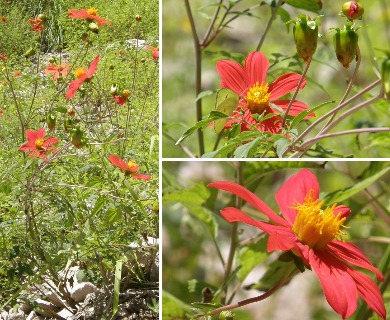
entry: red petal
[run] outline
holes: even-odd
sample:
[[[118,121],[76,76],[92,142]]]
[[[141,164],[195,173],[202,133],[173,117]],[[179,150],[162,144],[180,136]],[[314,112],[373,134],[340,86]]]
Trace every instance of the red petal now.
[[[261,131],[265,132],[278,133],[281,127],[281,120],[280,116],[275,115],[275,117],[272,117],[265,120],[261,122]],[[267,108],[267,111],[269,111],[265,114],[269,114],[274,113],[272,109],[271,108]]]
[[[88,76],[84,75],[83,76],[73,81],[69,84],[68,90],[65,97],[69,100],[70,99],[74,96],[81,85],[85,80],[87,77]]]
[[[152,57],[152,58],[156,60],[157,59],[159,59],[159,50],[157,50],[153,52]]]
[[[45,74],[49,74],[57,71],[58,70],[57,66],[53,65],[51,65],[47,67],[44,71]]]
[[[35,141],[37,138],[37,133],[34,131],[29,129],[27,130],[26,131],[26,138],[28,142],[28,144],[34,146],[35,142]]]
[[[96,56],[94,60],[91,63],[89,69],[87,73],[87,77],[90,78],[94,75],[93,74],[97,71],[97,65],[99,61],[100,57],[100,55],[99,55],[97,56]]]
[[[212,187],[232,193],[241,198],[250,204],[261,212],[267,215],[269,219],[280,225],[289,226],[287,222],[279,216],[261,200],[255,195],[251,192],[242,186],[232,182],[224,181],[219,181],[221,182],[216,182],[208,184],[208,187]]]
[[[369,270],[375,273],[378,280],[383,282],[384,278],[383,275],[378,269],[373,266],[364,254],[358,247],[351,243],[334,240],[328,244],[328,249],[338,258],[344,260],[349,263]]]
[[[127,99],[127,98],[119,96],[114,96],[114,99],[117,104],[122,106],[123,105],[126,103]]]
[[[250,86],[249,78],[244,69],[241,65],[236,62],[228,60],[221,60],[217,62],[216,68],[218,72],[221,77],[221,85],[225,88],[229,88],[235,92],[239,95],[243,96]]]
[[[46,133],[46,132],[44,128],[39,128],[36,132],[36,139],[43,139]]]
[[[341,218],[348,217],[351,212],[350,208],[346,206],[342,205],[343,206],[337,206],[334,211],[334,215],[336,216],[340,213],[341,214]]]
[[[326,298],[330,306],[345,319],[353,314],[357,307],[357,287],[353,278],[348,274],[346,265],[332,256],[331,254],[324,250],[311,250],[309,253],[310,263],[314,272],[317,274],[324,292]]]
[[[105,24],[110,25],[111,25],[111,22],[102,18],[98,16],[90,16],[91,19],[93,19],[98,22],[98,25],[101,26]]]
[[[150,180],[151,178],[151,176],[150,175],[138,174],[132,174],[132,177],[139,180]]]
[[[79,11],[74,9],[70,9],[69,11],[68,9],[68,17],[71,18],[78,18],[85,19],[89,16],[88,15],[87,11],[83,9]]]
[[[301,75],[294,73],[287,73],[277,78],[269,87],[269,92],[271,92],[270,99],[270,101],[273,101],[296,89],[300,80],[301,76]],[[300,89],[303,89],[306,83],[306,78],[302,83]]]
[[[347,271],[352,276],[355,281],[357,288],[359,296],[361,296],[363,300],[365,300],[369,307],[375,312],[384,320],[386,319],[386,311],[383,300],[382,295],[379,289],[373,280],[364,274],[355,270],[351,268],[348,268]]]
[[[43,146],[46,147],[50,146],[59,142],[59,139],[55,137],[50,137],[44,141]]]
[[[120,168],[124,171],[129,171],[129,167],[127,163],[123,160],[122,159],[115,155],[110,155],[108,158],[112,165],[113,165]]]
[[[284,217],[290,224],[294,223],[296,215],[296,209],[293,209],[292,206],[304,203],[305,197],[309,195],[312,190],[313,200],[318,199],[319,193],[319,185],[316,177],[309,169],[303,169],[295,175],[289,178],[284,185],[280,188],[276,194],[276,200],[279,206]]]
[[[25,144],[21,146],[20,146],[18,150],[24,151],[25,152],[33,150],[35,150],[35,146],[31,146],[30,144]]]
[[[296,242],[297,238],[295,234],[289,229],[285,227],[275,226],[270,225],[273,230],[272,233],[269,233],[269,239],[267,247],[267,251],[270,252],[277,250],[287,251],[292,249],[296,247]]]
[[[245,71],[248,76],[249,85],[254,85],[257,81],[260,85],[262,84],[266,84],[266,77],[269,66],[269,63],[266,57],[260,52],[252,52],[247,56],[244,67]]]
[[[288,114],[290,116],[295,116],[299,114],[303,111],[311,109],[308,106],[302,102],[298,101],[295,100],[292,104]],[[271,102],[276,105],[285,111],[286,111],[288,106],[290,102],[290,100],[276,100]],[[307,116],[303,119],[309,119],[315,116],[315,115],[316,114],[312,113]]]

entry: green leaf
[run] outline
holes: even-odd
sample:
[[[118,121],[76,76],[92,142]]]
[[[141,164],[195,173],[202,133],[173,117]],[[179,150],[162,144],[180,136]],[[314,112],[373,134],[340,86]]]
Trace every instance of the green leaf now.
[[[349,198],[363,190],[372,184],[379,179],[390,170],[390,167],[387,167],[372,176],[361,181],[355,184],[351,187],[350,187],[330,193],[326,195],[325,195],[324,199],[326,203],[331,204],[335,203],[339,203]]]
[[[123,261],[122,260],[118,260],[116,263],[115,274],[114,286],[113,301],[113,305],[112,318],[110,319],[113,319],[118,310],[119,301],[120,287],[121,278]]]
[[[63,114],[67,113],[67,109],[68,108],[59,106],[53,109],[56,111],[61,113],[65,113]]]
[[[163,290],[162,295],[162,319],[166,320],[183,319],[189,319],[191,315],[191,307],[171,294]]]
[[[291,142],[289,139],[285,138],[282,138],[274,142],[274,146],[276,147],[276,152],[279,158],[282,158],[283,156],[283,154],[291,144]]]
[[[305,10],[317,13],[321,9],[322,5],[321,6],[321,1],[317,0],[285,0],[286,3],[294,7]]]
[[[177,146],[179,144],[188,137],[196,130],[200,128],[206,127],[207,125],[216,120],[222,118],[226,118],[227,116],[223,113],[216,111],[211,111],[208,117],[196,123],[196,125],[195,125],[186,131],[179,139],[176,143]]]
[[[213,94],[215,92],[212,90],[205,90],[207,91],[203,91],[199,93],[196,99],[196,101],[197,101],[207,96],[209,96]]]
[[[268,239],[264,237],[264,238],[257,242],[248,246],[242,247],[239,251],[236,259],[237,261],[237,265],[242,267],[238,270],[237,275],[238,279],[242,282],[252,270],[268,257],[266,249],[267,245],[267,241]]]
[[[256,152],[257,148],[257,147],[260,143],[262,139],[262,137],[257,137],[259,138],[256,138],[252,141],[248,143],[244,144],[236,149],[234,153],[234,158],[243,158],[252,157],[255,152]]]
[[[329,101],[322,103],[313,108],[312,109],[303,111],[293,118],[292,122],[290,126],[290,129],[294,128],[297,125],[307,116],[312,113],[318,110],[324,106],[331,103],[335,103],[335,101]]]
[[[238,105],[239,100],[239,96],[234,92],[229,89],[225,88],[219,90],[216,95],[215,106],[216,111],[224,113],[226,116],[230,117]],[[214,131],[218,134],[223,130],[228,120],[227,118],[222,118],[214,122]]]

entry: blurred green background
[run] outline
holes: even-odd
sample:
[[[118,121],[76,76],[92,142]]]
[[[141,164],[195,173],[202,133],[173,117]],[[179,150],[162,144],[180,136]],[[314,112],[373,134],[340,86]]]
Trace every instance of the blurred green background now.
[[[199,292],[190,290],[193,279],[214,289],[221,285],[223,278],[223,270],[214,242],[205,219],[200,219],[201,213],[211,213],[211,220],[215,220],[219,228],[215,240],[219,247],[222,255],[226,261],[230,244],[231,233],[231,225],[222,219],[218,210],[235,202],[229,193],[218,192],[218,198],[214,199],[206,185],[211,182],[221,180],[236,181],[237,162],[229,162],[187,161],[188,162],[163,162],[163,181],[162,248],[163,256],[162,285],[164,293],[168,292],[188,305],[202,300]],[[303,168],[309,168],[318,177],[322,198],[325,194],[353,186],[389,166],[390,162],[290,162],[269,161],[265,162],[243,162],[243,185],[252,191],[274,210],[280,212],[275,199],[275,194],[288,178]],[[378,267],[385,260],[384,253],[390,244],[390,208],[389,199],[390,191],[388,185],[390,174],[388,172],[378,180],[362,191],[338,204],[350,206],[352,212],[345,224],[347,228],[342,229],[346,234],[343,239],[352,242],[360,247],[374,265]],[[248,319],[287,320],[331,320],[340,318],[327,304],[319,282],[314,272],[307,270],[303,273],[296,275],[293,280],[266,300],[234,310],[236,320]],[[279,256],[280,252],[269,254],[266,260],[252,271],[244,281],[244,285],[255,283],[262,277],[268,264]],[[258,229],[239,223],[238,227],[241,241],[257,236],[261,233]],[[247,290],[241,288],[233,302],[260,295],[258,290]],[[163,320],[169,320],[168,313],[173,313],[172,306],[163,299]],[[245,205],[242,211],[259,219],[264,220],[252,206]],[[377,200],[383,211],[379,212],[368,198],[368,193]],[[388,311],[390,306],[390,287],[383,295]],[[388,261],[382,270],[388,284],[390,277]],[[355,313],[350,319],[361,320],[370,318]],[[201,209],[196,205],[198,196],[208,200],[201,204]],[[359,307],[363,303],[359,297]],[[371,319],[379,319],[375,314]],[[182,199],[175,202],[172,198]]]
[[[163,157],[189,157],[174,143],[185,131],[196,123],[194,72],[194,50],[190,27],[185,10],[184,1],[164,0],[162,16],[163,22],[163,85],[163,129],[166,133],[163,137]],[[348,69],[344,69],[336,58],[332,43],[333,33],[329,32],[329,28],[342,28],[345,22],[338,14],[344,1],[323,1],[323,9],[319,12],[325,16],[320,19],[322,25],[318,31],[324,36],[319,41],[317,50],[307,75],[308,81],[305,89],[300,91],[297,99],[313,107],[330,100],[339,101],[346,90],[347,82],[354,70],[355,62]],[[365,8],[364,20],[355,22],[357,26],[368,25],[358,31],[362,60],[357,80],[350,96],[378,79],[380,66],[385,55],[377,48],[389,50],[390,36],[390,6],[387,0],[361,1]],[[254,16],[241,16],[232,23],[229,28],[223,30],[206,51],[214,52],[222,50],[232,53],[239,53],[245,56],[256,48],[268,22],[271,12],[269,4],[274,1],[250,1],[241,2],[238,8],[257,7],[251,11]],[[356,157],[389,157],[390,153],[389,133],[380,135],[363,134],[358,137],[351,135],[325,140],[321,143],[324,147],[332,149],[341,156],[347,156],[351,154]],[[332,132],[363,127],[385,127],[390,125],[389,117],[390,105],[388,101],[381,101],[358,112],[348,119],[341,122]],[[296,53],[292,33],[278,15],[261,49],[268,59],[273,60],[275,54],[292,58]],[[190,0],[200,39],[204,36],[215,6],[205,6],[211,2],[202,0]],[[203,60],[202,76],[202,90],[216,90],[220,88],[218,75],[215,65],[218,58],[210,54],[206,54]],[[204,129],[206,152],[212,151],[216,137],[212,127]],[[214,107],[215,94],[203,99],[203,114],[204,118]],[[284,3],[283,7],[294,20],[301,13],[305,13],[314,18],[314,13],[296,9]],[[195,133],[183,143],[194,154],[198,154],[197,137]],[[331,104],[317,112],[317,116],[321,116],[336,105]],[[305,65],[301,63],[293,67],[293,71],[301,73]],[[294,61],[290,59],[285,62],[277,65],[278,69]],[[376,94],[380,88],[376,88],[371,94]]]

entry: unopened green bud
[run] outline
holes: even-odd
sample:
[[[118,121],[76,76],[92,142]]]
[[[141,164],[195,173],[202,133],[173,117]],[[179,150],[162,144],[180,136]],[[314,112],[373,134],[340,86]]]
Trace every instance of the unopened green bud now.
[[[99,28],[97,24],[93,22],[91,22],[88,27],[90,31],[94,32],[94,33],[98,34],[99,30]]]
[[[298,52],[299,56],[303,58],[306,64],[315,52],[317,47],[318,31],[318,26],[315,20],[311,20],[308,16],[300,15],[294,25],[293,30],[293,34],[297,52]]]
[[[111,85],[110,94],[113,95],[118,95],[119,86],[117,84],[113,84]]]
[[[342,6],[342,11],[346,17],[352,20],[353,20],[361,18],[364,13],[364,8],[362,4],[358,2],[354,1],[347,1],[349,2],[345,2]]]
[[[382,64],[381,74],[382,78],[383,90],[385,95],[387,99],[390,99],[390,58],[387,58]]]
[[[69,132],[72,127],[73,127],[73,123],[74,123],[72,118],[66,118],[64,121],[64,128],[66,132]]]
[[[74,146],[79,149],[80,148],[82,148],[85,144],[84,132],[78,127],[77,128],[73,128],[70,133],[71,135],[71,141]]]
[[[356,52],[358,47],[358,35],[351,25],[346,25],[344,30],[337,29],[333,39],[334,47],[336,54],[337,58],[342,65],[346,68],[348,68],[350,64],[356,56]]]
[[[48,114],[46,120],[47,125],[49,129],[49,130],[53,131],[55,129],[56,121],[56,117],[52,114]]]
[[[23,55],[26,59],[36,54],[37,50],[36,48],[30,48],[30,49],[26,51]]]

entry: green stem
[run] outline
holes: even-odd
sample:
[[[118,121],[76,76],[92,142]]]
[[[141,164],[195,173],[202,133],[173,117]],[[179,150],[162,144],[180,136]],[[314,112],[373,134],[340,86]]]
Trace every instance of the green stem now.
[[[194,46],[195,52],[195,93],[197,97],[201,91],[201,84],[202,76],[201,72],[202,62],[201,50],[198,36],[190,5],[188,0],[184,0],[187,14],[191,27]],[[200,156],[204,154],[204,140],[202,128],[197,129],[198,138],[199,152]],[[196,102],[196,117],[198,122],[202,120],[202,99],[198,99]]]
[[[346,99],[349,93],[352,88],[352,86],[356,79],[358,70],[361,62],[361,56],[359,47],[357,47],[356,54],[356,58],[357,62],[355,67],[354,72],[350,81],[348,85],[347,89],[339,103],[339,105],[343,103]],[[332,122],[337,114],[337,112],[335,112],[318,134],[319,136],[325,129],[326,131],[327,126]]]
[[[225,265],[224,280],[222,287],[221,294],[221,303],[224,304],[226,300],[227,292],[227,288],[231,273],[234,258],[238,244],[237,234],[238,228],[238,223],[232,223],[231,236],[229,255],[227,261]],[[237,178],[236,178],[238,185],[242,185],[243,181],[242,170],[242,166],[243,162],[236,162],[237,170]],[[238,197],[236,197],[236,208],[240,208],[242,205],[242,200]]]
[[[295,99],[300,89],[301,85],[310,66],[312,59],[312,57],[311,56],[306,64],[305,69],[304,69],[295,91],[292,98],[291,99],[285,112],[282,123],[281,129],[285,127],[286,122],[288,114]]]
[[[263,44],[267,34],[277,14],[278,9],[280,8],[283,2],[283,0],[279,0],[275,7],[269,20],[265,30],[256,48],[256,51],[260,51],[261,48]],[[271,9],[272,11],[272,6]]]

